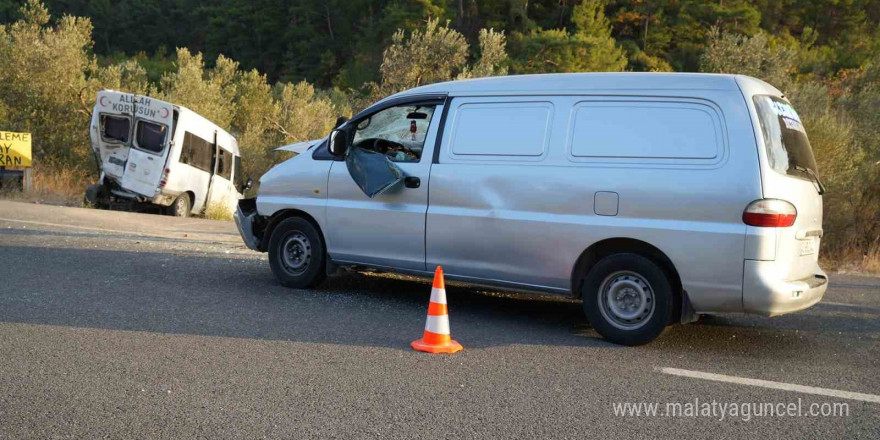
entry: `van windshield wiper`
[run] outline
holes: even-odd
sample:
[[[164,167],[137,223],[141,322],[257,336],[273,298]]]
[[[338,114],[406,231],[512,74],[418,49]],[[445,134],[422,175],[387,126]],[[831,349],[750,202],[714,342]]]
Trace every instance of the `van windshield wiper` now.
[[[819,195],[823,195],[826,191],[825,187],[821,181],[818,176],[812,169],[795,164],[791,164],[793,168],[804,173],[808,175],[815,184]]]

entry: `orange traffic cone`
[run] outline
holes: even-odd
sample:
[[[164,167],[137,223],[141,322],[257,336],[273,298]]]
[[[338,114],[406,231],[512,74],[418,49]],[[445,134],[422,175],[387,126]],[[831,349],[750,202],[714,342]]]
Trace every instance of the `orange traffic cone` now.
[[[454,353],[463,349],[462,345],[451,339],[444,280],[442,267],[438,266],[435,273],[428,311],[427,319],[423,338],[413,341],[410,345],[416,350],[431,353]]]

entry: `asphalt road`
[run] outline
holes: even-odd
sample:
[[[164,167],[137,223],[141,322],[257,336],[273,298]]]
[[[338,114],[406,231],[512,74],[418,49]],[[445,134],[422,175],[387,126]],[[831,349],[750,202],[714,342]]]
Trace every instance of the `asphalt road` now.
[[[264,255],[244,249],[232,223],[48,206],[0,201],[0,438],[678,438],[880,438],[880,399],[880,330],[880,278],[834,274],[824,302],[806,311],[773,319],[741,315],[706,317],[696,324],[670,327],[657,341],[644,347],[627,348],[605,343],[588,325],[577,302],[554,297],[493,292],[448,285],[452,334],[466,349],[452,356],[412,352],[408,343],[421,335],[431,285],[426,281],[375,274],[344,274],[315,290],[291,290],[276,284]],[[849,415],[824,417],[700,415],[700,409],[712,401],[756,413],[745,403],[798,404],[804,413],[813,404],[846,403]],[[696,405],[697,416],[615,416],[614,403],[641,403]],[[801,389],[736,379],[735,383],[668,374],[664,367],[832,390]]]

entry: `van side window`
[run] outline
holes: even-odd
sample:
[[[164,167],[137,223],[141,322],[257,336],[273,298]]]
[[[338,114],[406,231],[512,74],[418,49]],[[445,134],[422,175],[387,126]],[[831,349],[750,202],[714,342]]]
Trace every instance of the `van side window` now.
[[[130,120],[126,117],[120,117],[103,114],[100,115],[101,133],[105,141],[114,142],[128,143],[130,130]]]
[[[143,150],[154,153],[160,153],[164,150],[167,133],[167,126],[147,121],[139,120],[137,123],[136,146]]]
[[[451,151],[454,155],[465,156],[541,156],[547,151],[553,112],[553,105],[548,102],[494,102],[492,103],[468,103],[460,105],[456,111],[451,138]]]
[[[722,160],[724,152],[723,129],[717,111],[709,105],[671,98],[666,101],[610,101],[581,101],[573,107],[570,130],[569,153],[572,159],[602,163],[708,165]]]
[[[394,162],[419,162],[429,126],[435,110],[435,105],[404,105],[385,109],[371,115],[357,122],[352,146],[358,148],[383,154]]]
[[[224,149],[220,148],[219,151],[217,171],[217,175],[231,181],[232,175],[232,154]]]
[[[209,173],[213,171],[214,145],[211,143],[199,137],[188,132],[185,132],[180,158],[180,162],[194,167],[201,170]]]

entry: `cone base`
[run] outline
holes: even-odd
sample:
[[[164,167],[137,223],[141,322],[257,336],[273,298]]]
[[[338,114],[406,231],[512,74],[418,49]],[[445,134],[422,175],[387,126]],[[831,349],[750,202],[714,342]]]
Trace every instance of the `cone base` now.
[[[459,351],[463,349],[463,346],[454,340],[450,340],[450,342],[445,344],[430,344],[425,342],[423,337],[410,343],[414,350],[419,351],[436,354],[443,353],[451,354]]]

